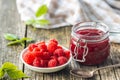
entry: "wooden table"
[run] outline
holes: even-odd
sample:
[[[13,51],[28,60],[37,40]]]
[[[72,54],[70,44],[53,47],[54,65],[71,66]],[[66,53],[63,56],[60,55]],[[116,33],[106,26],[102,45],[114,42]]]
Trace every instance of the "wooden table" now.
[[[6,33],[11,33],[15,34],[21,38],[24,37],[30,37],[36,41],[40,41],[42,40],[47,41],[50,39],[56,38],[59,42],[62,45],[68,48],[69,48],[70,36],[71,31],[71,27],[67,27],[54,29],[50,30],[38,29],[35,30],[31,27],[26,27],[25,24],[24,25],[22,21],[21,23],[20,17],[18,14],[15,2],[15,0],[0,0],[0,66],[5,62],[7,62],[8,61],[13,63],[19,67],[19,69],[23,70],[30,78],[23,80],[120,80],[120,68],[117,68],[105,69],[97,72],[97,75],[94,77],[89,79],[85,79],[79,78],[73,76],[69,74],[70,69],[79,68],[83,69],[87,69],[91,70],[96,68],[99,67],[105,66],[113,64],[120,63],[120,44],[111,43],[111,53],[109,57],[103,64],[95,66],[87,66],[81,65],[73,61],[71,62],[69,66],[62,70],[58,72],[52,73],[38,73],[30,70],[25,66],[23,64],[20,60],[19,57],[20,53],[26,46],[23,47],[19,45],[13,46],[6,46],[8,41],[5,40],[3,36]]]

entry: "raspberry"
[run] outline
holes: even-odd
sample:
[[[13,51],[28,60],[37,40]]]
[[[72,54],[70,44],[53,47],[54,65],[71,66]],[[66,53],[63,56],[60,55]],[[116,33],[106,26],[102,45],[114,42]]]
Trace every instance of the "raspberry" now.
[[[45,65],[43,58],[41,61],[41,67],[44,67],[44,63]]]
[[[65,64],[67,62],[67,58],[63,56],[62,56],[58,57],[59,66],[60,65]]]
[[[36,43],[41,50],[42,48],[45,52],[47,49],[47,47],[44,41],[38,43]]]
[[[44,60],[43,68],[44,67],[48,67],[48,61],[50,60]]]
[[[36,45],[43,44],[45,44],[45,41],[39,41],[41,42],[36,42]]]
[[[33,51],[34,48],[38,46],[35,44],[29,44],[28,49],[28,50]]]
[[[57,44],[53,42],[50,42],[47,47],[48,52],[53,53],[57,47]]]
[[[64,54],[63,49],[57,49],[54,51],[54,55],[60,56],[64,56]]]
[[[53,67],[57,66],[57,60],[53,59],[51,59],[50,61],[49,59],[48,66],[49,67]]]
[[[23,60],[27,63],[31,65],[32,65],[33,61],[35,58],[35,56],[30,52],[28,52],[23,55]]]
[[[43,49],[41,49],[37,47],[35,47],[32,52],[34,56],[39,57],[43,57]]]
[[[42,59],[47,60],[51,59],[50,58],[50,56],[49,52],[43,52],[43,56]]]
[[[58,46],[58,41],[56,39],[52,39],[48,42],[56,43]]]
[[[36,57],[33,62],[33,66],[40,67],[41,65],[40,58]]]
[[[60,46],[57,46],[57,49],[64,49]]]
[[[43,50],[42,49],[39,51],[34,51],[32,52],[34,56],[39,57],[43,57]]]
[[[65,49],[64,53],[67,59],[71,58],[70,57],[70,51],[66,50]]]
[[[50,59],[54,59],[57,60],[57,57],[55,56],[51,56]]]
[[[36,47],[32,50],[35,51],[40,51],[40,48]]]
[[[58,45],[58,41],[54,39],[52,39],[52,41],[51,39],[47,45],[46,45],[44,41],[39,42],[34,44],[30,44],[28,47],[28,50],[27,51],[23,56],[24,61],[29,64],[37,67],[53,67],[64,64],[66,63],[70,56],[70,52],[66,50],[65,50],[60,46]]]

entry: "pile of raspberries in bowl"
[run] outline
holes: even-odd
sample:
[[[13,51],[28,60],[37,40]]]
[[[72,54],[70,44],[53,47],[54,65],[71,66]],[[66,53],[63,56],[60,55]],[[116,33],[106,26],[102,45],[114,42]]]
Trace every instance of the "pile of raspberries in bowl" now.
[[[50,41],[46,43],[45,41],[41,41],[36,43],[32,43],[28,45],[28,47],[23,50],[20,55],[20,58],[21,60],[25,65],[26,66],[30,69],[34,71],[45,73],[49,73],[58,71],[64,69],[70,62],[72,58],[72,56],[69,50],[66,48],[58,44],[58,41],[55,39],[50,39],[52,40],[48,40]]]

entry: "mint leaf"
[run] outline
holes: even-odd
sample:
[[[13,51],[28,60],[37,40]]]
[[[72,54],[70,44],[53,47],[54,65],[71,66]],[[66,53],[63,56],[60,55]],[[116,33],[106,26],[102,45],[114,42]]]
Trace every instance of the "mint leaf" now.
[[[45,5],[43,5],[39,7],[35,14],[36,18],[35,19],[31,19],[25,22],[26,25],[30,25],[34,26],[39,25],[45,25],[50,23],[48,20],[41,18],[41,16],[46,14],[48,10],[47,6]]]
[[[27,21],[26,20],[25,24],[30,25],[34,23],[36,21],[33,19],[31,19]]]
[[[11,79],[17,79],[24,78],[28,78],[28,76],[24,74],[21,70],[8,70],[7,73]]]
[[[39,7],[35,14],[37,18],[38,17],[39,17],[47,13],[48,9],[46,5],[43,5]]]
[[[6,40],[10,40],[12,42],[8,42],[7,46],[15,45],[18,44],[22,44],[20,45],[24,46],[24,41],[30,41],[28,42],[32,41],[30,42],[34,41],[30,38],[27,38],[27,37],[19,39],[16,35],[8,33],[7,32],[4,36]]]
[[[2,69],[1,67],[0,70],[0,79],[3,78],[3,77],[5,73]]]
[[[23,38],[22,38],[18,40],[9,42],[7,45],[8,46],[19,44],[22,44],[20,45],[24,46],[24,41],[32,41],[32,39],[30,38],[25,38],[27,37]]]
[[[8,33],[4,34],[5,39],[7,40],[14,41],[12,40],[17,40],[18,38],[16,35]]]
[[[2,65],[2,67],[0,68],[0,80],[3,79],[3,80],[8,80],[10,78],[10,80],[12,79],[13,80],[14,79],[14,80],[17,80],[21,78],[28,78],[28,76],[22,72],[21,70],[18,69],[17,66],[9,62],[6,62]],[[6,76],[7,75],[7,77]],[[5,79],[4,78],[5,78]],[[6,79],[7,78],[7,79]]]
[[[32,38],[29,38],[25,37],[20,39],[21,41],[25,41],[30,40],[31,42]]]
[[[20,40],[15,40],[17,41],[12,41],[7,44],[7,46],[16,45],[16,44],[20,44],[24,41]]]
[[[2,70],[9,70],[7,69],[11,70],[18,69],[16,68],[18,67],[13,64],[9,62],[5,62],[2,66]]]
[[[45,25],[51,23],[49,21],[45,19],[40,19],[42,20],[36,20],[35,22],[36,24]]]

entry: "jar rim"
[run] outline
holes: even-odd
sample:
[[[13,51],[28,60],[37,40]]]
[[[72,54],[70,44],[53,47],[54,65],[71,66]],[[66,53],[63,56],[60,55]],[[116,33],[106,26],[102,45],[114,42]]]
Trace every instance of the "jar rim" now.
[[[96,38],[101,37],[106,38],[109,34],[109,29],[107,25],[102,22],[94,21],[89,21],[87,22],[80,22],[74,25],[73,25],[72,29],[72,33],[78,36],[79,35],[80,36],[84,36],[90,38]],[[107,29],[106,30],[102,35],[98,35],[90,36],[76,33],[76,30],[80,28],[82,25],[90,27],[88,26],[94,26],[96,28],[99,24],[99,26],[103,26]],[[94,40],[93,39],[93,41],[94,41]],[[96,41],[96,40],[95,39],[95,41]]]

